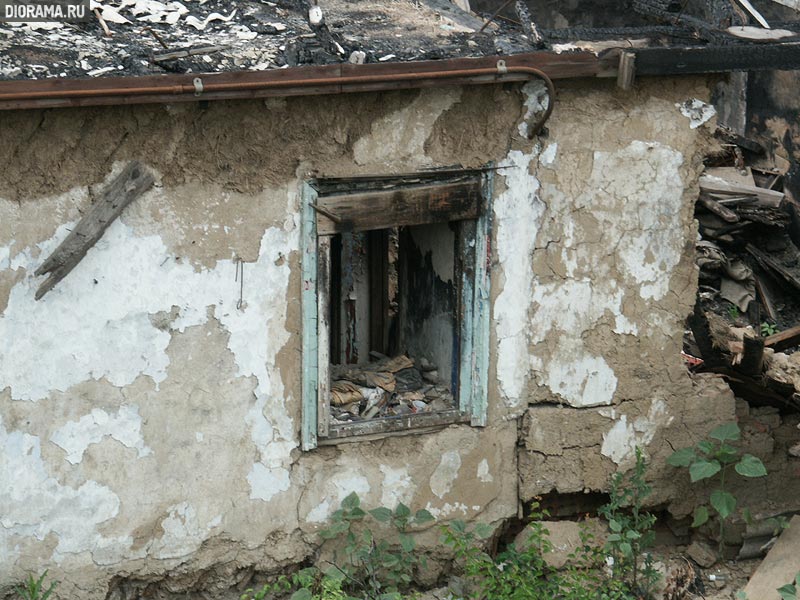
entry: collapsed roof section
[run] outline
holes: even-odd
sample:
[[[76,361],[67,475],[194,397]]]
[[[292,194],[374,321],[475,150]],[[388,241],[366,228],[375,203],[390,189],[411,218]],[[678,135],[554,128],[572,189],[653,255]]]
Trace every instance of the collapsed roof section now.
[[[546,49],[559,52],[587,49],[598,52],[625,39],[627,47],[714,46],[752,46],[756,41],[792,45],[800,40],[798,23],[785,23],[768,30],[758,23],[758,16],[731,9],[729,2],[709,2],[711,9],[700,15],[686,14],[678,3],[661,0],[636,0],[633,4],[637,27],[544,29],[536,26],[537,12],[534,2],[492,0],[479,6],[504,9],[478,14],[458,8],[470,5],[442,0],[275,0],[164,0],[92,0],[93,14],[89,23],[9,23],[0,25],[0,80],[61,79],[272,70],[303,65],[424,61],[468,57],[506,56]]]
[[[350,61],[367,62],[411,61],[524,52],[532,49],[520,30],[495,26],[490,31],[475,34],[484,21],[446,2],[415,2],[411,0],[369,1],[323,0],[318,7],[299,0],[236,0],[166,1],[148,0],[105,0],[91,3],[96,7],[91,21],[84,24],[48,23],[0,24],[0,79],[24,79],[131,76],[173,73],[204,73],[276,69],[306,64],[326,64]]]

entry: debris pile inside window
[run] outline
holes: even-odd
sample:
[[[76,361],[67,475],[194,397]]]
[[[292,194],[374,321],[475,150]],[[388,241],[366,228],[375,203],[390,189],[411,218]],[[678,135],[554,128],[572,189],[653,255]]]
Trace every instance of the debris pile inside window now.
[[[331,369],[332,382],[330,394],[332,417],[335,424],[376,418],[446,410],[453,407],[453,396],[448,385],[441,381],[437,366],[425,358],[413,360],[404,354],[391,358],[372,352],[371,357],[378,359],[361,366],[347,365],[334,365]]]

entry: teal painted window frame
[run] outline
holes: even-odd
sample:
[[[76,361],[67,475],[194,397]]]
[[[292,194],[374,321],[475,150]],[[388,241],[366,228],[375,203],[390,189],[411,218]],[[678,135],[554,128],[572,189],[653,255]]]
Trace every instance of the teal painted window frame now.
[[[488,411],[488,385],[491,296],[491,253],[493,170],[485,170],[482,176],[482,204],[479,217],[475,220],[461,221],[462,259],[466,256],[471,260],[462,270],[461,294],[462,316],[460,323],[459,374],[458,407],[462,414],[468,417],[471,426],[482,427],[487,425]],[[319,410],[319,313],[319,246],[316,225],[316,212],[314,208],[318,195],[312,181],[303,182],[301,194],[301,258],[302,280],[301,302],[302,306],[302,403],[301,448],[306,451],[316,448],[319,442]]]

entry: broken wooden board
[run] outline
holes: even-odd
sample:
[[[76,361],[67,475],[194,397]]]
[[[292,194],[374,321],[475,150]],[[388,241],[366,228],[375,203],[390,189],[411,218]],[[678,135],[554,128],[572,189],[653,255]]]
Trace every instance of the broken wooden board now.
[[[458,4],[453,3],[448,0],[423,0],[424,4],[439,13],[439,15],[451,21],[465,30],[469,32],[474,32],[482,28],[484,24],[483,20],[473,15],[472,13],[464,11]]]
[[[35,272],[36,276],[49,274],[48,278],[42,283],[36,292],[35,299],[39,300],[71,271],[80,261],[91,247],[100,239],[107,228],[120,214],[124,208],[153,185],[154,181],[153,175],[138,161],[133,161],[127,165],[119,175],[106,187],[66,238]]]
[[[764,560],[753,575],[744,590],[747,598],[762,600],[780,600],[781,596],[776,589],[788,583],[793,583],[800,569],[800,516],[795,515],[792,519],[788,528],[783,531],[775,546],[771,549]]]
[[[781,203],[784,197],[784,193],[751,185],[744,185],[733,183],[722,178],[704,174],[699,178],[700,190],[712,193],[739,194],[744,194],[755,195],[761,203],[767,206],[778,207]]]
[[[736,37],[756,42],[767,42],[788,41],[798,37],[798,34],[792,31],[784,29],[766,29],[758,27],[748,26],[732,26],[727,29],[728,33]]]
[[[480,182],[476,180],[449,184],[417,186],[380,191],[319,197],[317,203],[319,207],[337,217],[338,222],[323,215],[317,216],[317,231],[319,235],[330,235],[345,231],[360,231],[478,218],[481,198]]]
[[[770,347],[777,351],[780,351],[800,345],[800,326],[796,326],[769,336],[765,340],[765,346]]]
[[[722,179],[734,184],[757,187],[750,167],[743,169],[739,169],[735,167],[710,167],[705,169],[703,174]]]
[[[800,0],[772,0],[784,6],[800,11]]]

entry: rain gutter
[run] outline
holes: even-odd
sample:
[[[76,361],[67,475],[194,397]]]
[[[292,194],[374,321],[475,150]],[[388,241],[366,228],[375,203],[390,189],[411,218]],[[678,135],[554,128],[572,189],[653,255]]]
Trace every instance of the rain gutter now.
[[[115,77],[88,79],[52,79],[0,82],[0,110],[18,109],[158,103],[349,93],[457,85],[491,84],[539,79],[545,82],[551,95],[554,91],[551,79],[603,76],[608,69],[596,54],[590,52],[552,53],[547,51],[507,56],[361,65],[341,64],[289,68],[264,71],[245,71],[221,73]]]

